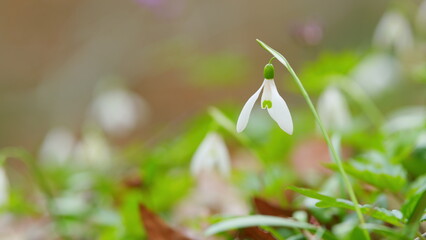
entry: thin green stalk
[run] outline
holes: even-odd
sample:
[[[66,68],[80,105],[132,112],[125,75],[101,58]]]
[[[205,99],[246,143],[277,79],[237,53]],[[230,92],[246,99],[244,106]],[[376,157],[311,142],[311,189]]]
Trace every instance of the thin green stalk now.
[[[362,109],[368,116],[373,124],[380,129],[382,123],[384,118],[383,115],[379,109],[373,101],[367,94],[359,85],[359,84],[353,81],[348,81],[343,84],[343,83],[339,85],[345,92],[353,98],[353,99]]]
[[[411,238],[415,235],[418,230],[420,222],[420,220],[422,217],[425,211],[426,207],[426,190],[425,190],[420,197],[410,217],[408,218],[405,230],[405,235]]]
[[[266,158],[265,160],[262,154],[261,154],[256,146],[256,144],[251,141],[247,136],[242,134],[238,134],[235,129],[235,124],[222,112],[218,109],[214,107],[210,107],[208,111],[210,116],[221,126],[225,129],[231,134],[241,143],[248,148],[251,153],[261,160],[264,165],[266,160]]]
[[[19,159],[25,162],[31,171],[34,178],[41,191],[45,197],[47,204],[47,209],[58,231],[58,233],[62,239],[70,239],[62,234],[62,228],[60,223],[61,221],[59,217],[54,214],[53,203],[54,196],[42,171],[31,154],[26,151],[22,149],[16,148],[5,148],[0,151],[1,160],[5,160],[10,157]]]
[[[341,174],[347,191],[349,195],[351,200],[354,204],[355,210],[361,224],[365,224],[365,221],[359,206],[359,203],[356,196],[347,174],[346,173],[342,161],[340,157],[337,153],[324,126],[320,119],[318,114],[308,94],[300,80],[286,59],[278,52],[267,45],[261,41],[257,39],[258,43],[266,50],[272,54],[273,56],[285,66],[295,81],[307,103],[315,118],[317,122],[334,159],[335,159],[339,170]],[[367,239],[371,239],[367,230],[363,229],[363,232],[366,238]]]

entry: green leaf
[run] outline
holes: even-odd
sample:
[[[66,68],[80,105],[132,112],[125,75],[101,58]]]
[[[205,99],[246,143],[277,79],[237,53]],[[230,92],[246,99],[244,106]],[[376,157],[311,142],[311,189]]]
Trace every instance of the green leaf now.
[[[419,189],[419,191],[407,201],[407,202],[402,208],[407,218],[407,224],[405,229],[405,233],[409,238],[413,238],[415,235],[420,223],[424,220],[424,215],[426,207],[426,186],[422,187],[424,188]]]
[[[361,227],[368,230],[373,231],[387,237],[387,239],[401,239],[401,237],[395,229],[384,226],[380,224],[368,223],[361,226]]]
[[[257,226],[269,226],[284,227],[304,229],[310,230],[314,230],[319,228],[315,226],[305,222],[301,222],[286,218],[262,215],[251,215],[253,216],[238,217],[222,221],[211,226],[206,230],[205,234],[208,236],[218,233],[234,229],[250,227]]]
[[[288,69],[289,69],[289,64],[285,57],[280,53],[269,46],[260,40],[258,39],[255,40],[260,44],[261,48],[262,47],[269,52],[279,61]]]
[[[393,192],[397,192],[401,190],[407,183],[405,170],[400,165],[392,164],[386,159],[384,155],[378,152],[371,152],[359,157],[353,161],[343,164],[344,167],[347,173],[356,178],[360,180],[368,183],[382,190],[388,190]],[[333,164],[329,166],[335,170],[337,167]]]
[[[308,197],[320,200],[316,205],[317,207],[324,208],[334,207],[346,209],[354,211],[356,206],[350,201],[343,199],[335,198],[321,194],[313,190],[308,189],[304,188],[298,188],[293,186],[287,187],[292,190]],[[396,226],[403,226],[403,223],[400,217],[401,213],[396,210],[391,211],[383,208],[374,207],[370,205],[358,205],[362,213],[383,221],[392,224]]]
[[[413,214],[414,210],[424,191],[426,191],[426,185],[420,186],[422,187],[417,188],[415,192],[410,194],[407,194],[407,199],[401,208],[401,212],[402,212],[404,217],[407,219]],[[425,178],[421,178],[422,181]],[[417,183],[417,181],[413,184],[413,185]]]

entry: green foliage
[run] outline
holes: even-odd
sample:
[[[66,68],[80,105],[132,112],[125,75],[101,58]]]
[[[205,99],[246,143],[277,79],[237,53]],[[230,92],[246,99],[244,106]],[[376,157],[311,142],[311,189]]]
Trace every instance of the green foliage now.
[[[226,220],[220,222],[209,227],[206,231],[206,235],[212,235],[221,232],[233,229],[250,227],[255,226],[273,226],[304,229],[310,230],[314,230],[318,228],[313,225],[303,222],[296,221],[288,218],[283,218],[270,216],[258,215],[252,215],[254,216],[239,217]]]
[[[393,192],[397,192],[401,190],[405,186],[407,182],[406,175],[405,171],[401,165],[393,164],[388,161],[385,156],[379,152],[370,152],[358,157],[353,161],[348,162],[343,165],[347,173],[360,180],[368,183],[382,190],[388,190]],[[333,170],[337,167],[333,165]]]
[[[316,203],[316,206],[322,208],[328,208],[333,207],[346,209],[350,210],[354,210],[355,208],[352,202],[344,199],[336,198],[324,195],[317,192],[313,190],[304,188],[299,188],[292,186],[288,188],[305,196],[316,199],[321,201]],[[398,211],[392,211],[382,208],[374,207],[370,205],[359,205],[361,211],[365,214],[388,223],[392,224],[396,226],[403,226],[403,219],[400,218]]]
[[[318,94],[323,91],[325,87],[331,84],[341,82],[345,85],[344,81],[348,81],[345,78],[353,69],[360,61],[360,56],[359,56],[353,52],[347,51],[339,53],[328,52],[324,52],[314,61],[308,63],[303,67],[303,71],[301,72],[300,77],[303,81],[305,88],[311,93]]]

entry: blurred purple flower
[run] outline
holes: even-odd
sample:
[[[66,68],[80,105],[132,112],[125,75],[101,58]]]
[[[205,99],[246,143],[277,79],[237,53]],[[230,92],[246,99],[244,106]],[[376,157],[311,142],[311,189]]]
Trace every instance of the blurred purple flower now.
[[[151,11],[156,15],[160,17],[169,19],[179,17],[183,12],[183,11],[186,7],[186,0],[172,0],[174,1],[168,0],[133,0],[142,7],[145,8],[149,9]]]
[[[159,6],[163,4],[164,2],[164,0],[134,0],[138,3],[144,6],[154,8]]]
[[[323,28],[319,22],[315,21],[311,21],[311,22],[302,23],[295,26],[293,32],[293,36],[300,42],[308,46],[315,46],[320,44],[323,38]]]

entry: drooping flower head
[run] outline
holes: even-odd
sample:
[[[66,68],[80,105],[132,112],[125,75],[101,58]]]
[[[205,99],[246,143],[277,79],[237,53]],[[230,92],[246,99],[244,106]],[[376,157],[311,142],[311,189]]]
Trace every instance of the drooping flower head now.
[[[230,157],[227,148],[223,139],[218,133],[210,131],[199,146],[194,155],[191,162],[191,171],[194,176],[207,172],[217,171],[224,176],[228,176],[230,171]]]
[[[346,131],[350,128],[351,124],[351,117],[348,105],[345,98],[338,88],[334,86],[329,86],[321,95],[318,100],[317,109],[318,109],[318,113],[326,129],[331,130],[342,132]]]
[[[264,71],[264,80],[261,86],[248,100],[245,104],[241,112],[237,122],[237,132],[242,132],[246,127],[254,104],[258,98],[261,91],[263,90],[261,98],[261,109],[267,109],[269,114],[272,118],[278,124],[281,129],[291,135],[293,132],[293,124],[290,112],[285,101],[279,94],[274,81],[274,66],[270,63],[265,66]]]

